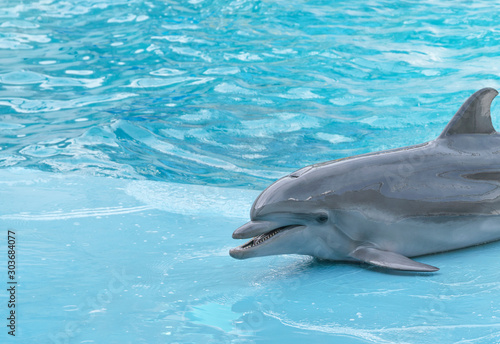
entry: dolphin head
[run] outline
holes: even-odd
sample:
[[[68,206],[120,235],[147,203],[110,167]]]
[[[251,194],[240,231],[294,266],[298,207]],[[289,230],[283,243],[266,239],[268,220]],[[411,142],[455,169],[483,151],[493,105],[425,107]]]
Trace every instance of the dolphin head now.
[[[315,166],[308,166],[276,181],[259,195],[252,206],[250,215],[251,221],[238,228],[233,234],[233,239],[252,239],[246,243],[230,250],[230,255],[237,259],[283,254],[295,254],[312,255],[318,257],[332,258],[332,246],[340,246],[335,244],[337,233],[333,220],[334,214],[331,206],[327,206],[327,194],[334,192],[323,185],[311,183],[318,178],[307,178],[304,173],[314,174]]]

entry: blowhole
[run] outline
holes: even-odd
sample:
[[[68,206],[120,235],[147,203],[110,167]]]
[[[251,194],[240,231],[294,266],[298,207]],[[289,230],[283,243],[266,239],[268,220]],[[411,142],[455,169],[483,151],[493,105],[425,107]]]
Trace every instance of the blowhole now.
[[[326,223],[328,220],[328,216],[326,214],[322,214],[320,215],[316,218],[316,221],[321,224]]]

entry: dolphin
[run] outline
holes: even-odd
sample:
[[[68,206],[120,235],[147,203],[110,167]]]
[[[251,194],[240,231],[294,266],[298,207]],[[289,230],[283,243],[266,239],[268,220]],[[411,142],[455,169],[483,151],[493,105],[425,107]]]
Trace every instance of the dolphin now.
[[[355,156],[307,166],[279,179],[262,192],[254,202],[250,214],[250,221],[234,231],[233,239],[252,239],[246,243],[230,250],[230,255],[237,259],[282,254],[308,255],[326,260],[363,262],[384,268],[407,271],[432,272],[440,270],[436,267],[418,262],[409,258],[468,247],[500,239],[500,136],[491,123],[490,106],[498,92],[491,88],[484,88],[471,95],[459,109],[440,135],[435,140],[411,146]]]

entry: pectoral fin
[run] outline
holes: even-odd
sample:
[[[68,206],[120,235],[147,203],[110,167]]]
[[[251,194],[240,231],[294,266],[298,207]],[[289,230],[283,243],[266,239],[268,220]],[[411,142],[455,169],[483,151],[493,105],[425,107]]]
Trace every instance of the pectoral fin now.
[[[429,265],[417,262],[397,253],[378,249],[373,247],[365,246],[360,246],[350,253],[350,256],[361,261],[380,267],[398,270],[424,272],[434,272],[439,270],[439,268]]]

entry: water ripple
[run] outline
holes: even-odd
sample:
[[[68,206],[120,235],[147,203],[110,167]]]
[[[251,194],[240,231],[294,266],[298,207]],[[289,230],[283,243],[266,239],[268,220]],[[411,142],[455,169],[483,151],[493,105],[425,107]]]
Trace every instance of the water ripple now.
[[[136,96],[134,93],[119,93],[112,95],[103,95],[84,97],[64,101],[60,100],[35,100],[20,98],[6,99],[0,98],[0,105],[5,105],[10,107],[20,113],[33,113],[53,111],[64,109],[71,109],[104,102],[114,101]]]
[[[153,208],[150,206],[138,206],[136,207],[110,207],[87,209],[78,209],[65,212],[63,211],[46,212],[38,214],[28,214],[24,213],[5,215],[0,215],[0,219],[5,220],[41,221],[68,220],[68,219],[92,217],[110,216],[126,214],[138,212],[142,212]]]
[[[497,33],[493,19],[500,11],[482,0],[471,6],[464,3],[427,1],[398,4],[377,0],[369,3],[308,1],[292,3],[288,1],[258,2],[242,0],[190,1],[167,3],[159,1],[55,0],[5,5],[0,11],[2,32],[0,36],[0,120],[8,130],[2,132],[0,164],[7,166],[33,167],[42,164],[44,169],[195,183],[263,188],[276,176],[313,163],[376,150],[419,143],[436,137],[470,92],[485,86],[500,87]],[[492,110],[494,125],[500,126],[500,117],[495,102]],[[62,139],[57,143],[48,143],[47,137]]]
[[[103,77],[94,79],[59,77],[54,77],[30,71],[15,71],[0,75],[0,83],[11,85],[19,85],[40,84],[40,87],[44,88],[57,87],[77,87],[94,88],[102,86],[105,78]],[[91,71],[68,71],[64,71],[69,74],[86,75],[94,73]]]

